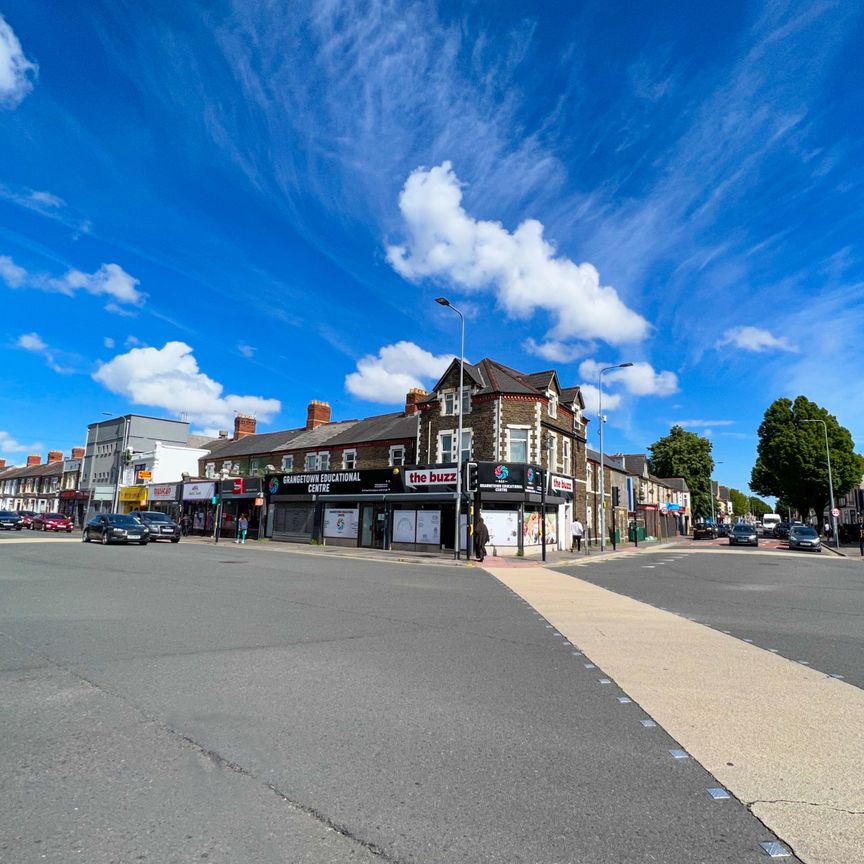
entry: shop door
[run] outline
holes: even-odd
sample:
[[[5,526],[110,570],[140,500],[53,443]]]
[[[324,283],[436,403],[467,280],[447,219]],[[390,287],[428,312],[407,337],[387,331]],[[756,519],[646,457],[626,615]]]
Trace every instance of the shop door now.
[[[383,504],[367,504],[362,506],[360,546],[370,548],[385,548],[386,534],[386,511]]]

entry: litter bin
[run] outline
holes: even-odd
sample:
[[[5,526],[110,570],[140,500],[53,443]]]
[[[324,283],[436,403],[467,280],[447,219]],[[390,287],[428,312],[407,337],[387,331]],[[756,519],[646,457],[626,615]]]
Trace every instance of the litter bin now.
[[[630,525],[629,529],[628,536],[630,542],[640,541],[644,541],[646,536],[644,525],[634,523]]]

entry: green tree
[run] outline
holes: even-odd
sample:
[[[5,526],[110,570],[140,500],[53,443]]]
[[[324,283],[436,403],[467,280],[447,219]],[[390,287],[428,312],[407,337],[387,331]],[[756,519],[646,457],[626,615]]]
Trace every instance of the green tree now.
[[[694,519],[707,518],[711,516],[710,480],[714,465],[711,453],[712,445],[709,440],[676,425],[671,428],[669,435],[661,438],[649,447],[650,454],[648,460],[649,471],[657,477],[683,477],[689,488]]]
[[[744,493],[734,488],[730,488],[730,497],[733,508],[733,512],[735,516],[745,516],[751,513],[750,498]]]
[[[750,496],[749,500],[750,504],[750,512],[756,517],[760,519],[764,514],[772,512],[772,507],[764,501],[754,496]]]
[[[829,503],[828,474],[824,431],[821,423],[802,422],[806,420],[822,420],[826,425],[831,464],[834,496],[842,495],[861,481],[860,460],[855,452],[851,435],[827,410],[799,395],[793,402],[787,398],[777,399],[766,411],[758,432],[757,460],[751,474],[751,488],[759,494],[773,496],[787,503],[805,518],[811,508],[821,517]]]

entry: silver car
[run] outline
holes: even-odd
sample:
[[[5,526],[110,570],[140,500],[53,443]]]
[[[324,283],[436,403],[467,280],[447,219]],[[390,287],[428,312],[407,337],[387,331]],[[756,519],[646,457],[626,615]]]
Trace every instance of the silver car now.
[[[744,523],[735,524],[729,534],[729,545],[747,545],[758,546],[758,536],[755,527]]]
[[[790,528],[788,543],[790,549],[797,549],[821,552],[821,542],[818,534],[812,527],[801,525]]]

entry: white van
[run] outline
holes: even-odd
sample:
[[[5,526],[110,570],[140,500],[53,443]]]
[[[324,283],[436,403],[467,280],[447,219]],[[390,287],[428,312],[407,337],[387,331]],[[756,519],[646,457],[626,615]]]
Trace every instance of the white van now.
[[[773,536],[775,526],[779,524],[782,520],[779,514],[773,513],[769,513],[762,516],[762,532],[765,537]]]

